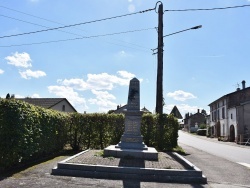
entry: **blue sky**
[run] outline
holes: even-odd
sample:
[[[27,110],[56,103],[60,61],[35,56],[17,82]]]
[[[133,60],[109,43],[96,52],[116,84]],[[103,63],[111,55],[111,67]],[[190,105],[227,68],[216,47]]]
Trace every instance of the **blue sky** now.
[[[151,50],[157,47],[157,35],[158,15],[154,10],[138,14],[56,30],[25,35],[8,37],[2,37],[80,23],[133,13],[154,8],[157,1],[141,0],[87,0],[81,1],[51,0],[3,0],[0,4],[0,95],[3,99],[7,93],[13,94],[17,97],[66,97],[79,112],[105,112],[127,102],[129,80],[135,77],[141,80],[141,107],[144,106],[153,112],[155,108],[157,56],[152,54]],[[196,26],[202,25],[201,29],[188,31],[164,38],[164,67],[163,86],[165,102],[164,112],[169,113],[175,104],[183,115],[188,112],[195,113],[199,108],[209,111],[208,104],[226,94],[236,90],[238,83],[241,88],[241,81],[246,80],[246,87],[250,86],[250,26],[249,22],[250,14],[250,7],[209,11],[164,12],[164,35]],[[164,10],[169,10],[211,8],[245,5],[250,5],[250,0],[211,0],[207,1],[193,0],[186,1],[180,0],[162,1]],[[93,36],[123,32],[134,31],[127,33],[98,37]],[[81,39],[74,38],[89,37]]]

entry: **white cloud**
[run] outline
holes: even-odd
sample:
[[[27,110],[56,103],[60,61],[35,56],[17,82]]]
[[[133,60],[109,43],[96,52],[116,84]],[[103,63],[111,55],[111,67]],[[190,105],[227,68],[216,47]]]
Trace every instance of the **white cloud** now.
[[[115,109],[116,107],[116,103],[115,103],[111,101],[116,99],[114,95],[111,94],[106,91],[100,91],[92,90],[92,93],[97,97],[94,99],[92,98],[88,100],[91,104],[95,104],[99,106],[99,111],[104,112],[106,112],[111,109]]]
[[[108,73],[93,74],[89,74],[87,75],[87,79],[85,82],[84,80],[79,78],[67,79],[62,80],[62,79],[57,80],[58,83],[65,86],[71,87],[77,90],[83,90],[81,91],[88,90],[111,90],[117,85],[123,86],[125,85],[129,85],[129,82],[131,78],[135,77],[135,75],[126,71],[119,71],[117,72],[119,76],[113,75],[108,74]]]
[[[74,96],[74,98],[79,98],[79,97],[78,93],[73,90],[84,91],[91,90],[92,94],[96,97],[92,97],[87,101],[90,103],[98,106],[99,107],[99,111],[105,112],[111,109],[115,109],[117,104],[116,104],[112,101],[116,99],[114,95],[113,95],[108,92],[118,86],[128,86],[130,81],[135,75],[126,71],[119,71],[118,70],[117,75],[112,75],[107,73],[93,74],[88,74],[87,76],[87,80],[81,79],[83,78],[62,79],[58,79],[57,82],[60,86],[51,86],[49,87],[49,91],[58,95],[61,93],[64,93],[64,97]],[[85,98],[84,100],[85,107],[86,107]]]
[[[15,52],[12,56],[8,56],[4,58],[9,61],[6,63],[13,65],[17,67],[22,67],[27,68],[32,66],[31,63],[32,60],[31,59],[29,54],[25,52],[21,53]]]
[[[119,58],[123,58],[132,57],[132,55],[128,53],[123,50],[121,51],[119,51],[115,56]]]
[[[77,108],[82,112],[88,109],[88,105],[87,107],[85,98],[78,96],[80,95],[76,92],[75,92],[73,88],[65,86],[48,86],[48,90],[49,92],[54,94],[59,97],[66,98],[67,98],[72,105],[76,108]]]
[[[40,95],[35,93],[35,94],[32,95],[31,98],[40,98]]]
[[[77,90],[86,90],[90,87],[88,87],[88,83],[83,80],[83,79],[78,78],[75,78],[71,79],[66,79],[62,80],[62,79],[57,80],[58,83],[62,85],[72,87]]]
[[[117,73],[122,77],[124,78],[131,79],[135,77],[135,75],[126,71],[118,71]]]
[[[3,74],[4,72],[4,70],[0,69],[0,74]]]
[[[46,74],[46,73],[42,71],[33,71],[29,69],[25,71],[19,71],[20,74],[22,78],[27,79],[31,79],[31,77],[36,78],[42,77],[47,75]]]
[[[180,101],[184,101],[188,99],[193,99],[198,97],[195,96],[191,93],[186,92],[181,90],[176,90],[178,91],[174,91],[173,93],[169,92],[171,93],[167,93],[167,97],[173,98],[175,100]]]

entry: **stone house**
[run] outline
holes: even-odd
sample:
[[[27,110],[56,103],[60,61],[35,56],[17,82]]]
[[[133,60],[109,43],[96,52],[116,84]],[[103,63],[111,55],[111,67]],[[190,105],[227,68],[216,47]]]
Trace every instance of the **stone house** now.
[[[185,114],[184,124],[184,128],[188,131],[193,131],[194,129],[194,133],[196,131],[201,124],[206,124],[206,121],[205,114],[200,112],[199,108],[197,111],[198,112],[194,114],[190,114],[190,113]]]
[[[245,82],[243,79],[242,84],[242,89],[238,88],[235,92],[230,93],[223,96],[213,102],[209,104],[210,108],[210,118],[211,134],[216,137],[221,137],[223,140],[228,141],[240,143],[246,142],[249,138],[250,132],[250,87],[245,88]]]
[[[51,109],[63,112],[77,112],[76,110],[66,98],[14,98],[17,100],[25,101],[25,102],[38,106],[48,109]]]

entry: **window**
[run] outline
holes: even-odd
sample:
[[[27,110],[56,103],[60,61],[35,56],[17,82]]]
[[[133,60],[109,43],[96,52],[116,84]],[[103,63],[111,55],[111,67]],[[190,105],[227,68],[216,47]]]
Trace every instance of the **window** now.
[[[218,121],[220,118],[220,113],[218,112],[220,112],[218,108],[217,113]]]
[[[231,112],[231,119],[233,119],[233,114]]]
[[[65,105],[62,106],[62,111],[65,111]]]
[[[222,111],[222,119],[225,119],[225,108],[223,106]]]

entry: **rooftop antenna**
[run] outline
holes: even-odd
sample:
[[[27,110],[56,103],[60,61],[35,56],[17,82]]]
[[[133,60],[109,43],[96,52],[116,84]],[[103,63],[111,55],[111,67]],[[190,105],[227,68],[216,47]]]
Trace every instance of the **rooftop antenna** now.
[[[233,86],[235,86],[237,91],[240,90],[240,84],[238,82]]]

